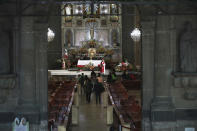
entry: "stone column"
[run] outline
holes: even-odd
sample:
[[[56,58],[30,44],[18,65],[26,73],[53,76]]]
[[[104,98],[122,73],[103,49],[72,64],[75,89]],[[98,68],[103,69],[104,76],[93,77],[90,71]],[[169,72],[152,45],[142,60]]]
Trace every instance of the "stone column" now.
[[[46,23],[40,23],[36,22],[35,24],[34,22],[34,29],[35,31],[34,36],[36,48],[35,52],[36,64],[35,63],[36,69],[36,103],[40,104],[39,105],[40,121],[40,130],[46,130],[49,128],[47,127],[48,121],[48,92],[48,79],[47,60],[47,43],[48,45],[47,38],[47,28],[48,24]]]
[[[22,17],[21,20],[20,27],[21,25],[20,32],[21,30],[20,39],[19,54],[20,58],[19,65],[20,65],[19,69],[19,73],[17,74],[19,77],[19,96],[18,105],[16,108],[15,112],[15,116],[24,117],[29,121],[31,126],[30,127],[31,129],[36,128],[37,130],[37,126],[40,120],[39,111],[39,104],[36,99],[39,98],[36,93],[37,92],[36,85],[37,87],[36,76],[36,46],[34,38],[34,18],[32,17]]]
[[[143,119],[142,124],[144,129],[146,129],[146,131],[151,131],[150,120],[150,107],[153,97],[154,76],[154,52],[155,34],[155,21],[151,20],[155,18],[150,18],[149,20],[143,21],[141,22],[142,30],[142,63],[143,69],[142,67],[143,75],[143,82],[142,93],[143,91],[142,104],[142,113]]]
[[[174,112],[174,107],[172,103],[171,94],[172,80],[171,73],[173,69],[173,59],[172,61],[173,56],[171,50],[170,33],[170,18],[169,16],[165,16],[159,15],[161,16],[157,16],[156,23],[156,39],[155,46],[154,63],[155,61],[154,68],[154,97],[153,102],[151,106],[152,110],[151,111],[151,115],[152,121],[172,121],[175,119]]]
[[[35,69],[35,62],[36,64],[35,57],[35,49],[34,38],[33,21],[34,23],[33,17],[25,17],[21,18],[21,34],[20,53],[20,99],[19,104],[22,105],[27,106],[31,106],[31,107],[35,106],[35,93],[36,79],[35,81],[36,76]]]

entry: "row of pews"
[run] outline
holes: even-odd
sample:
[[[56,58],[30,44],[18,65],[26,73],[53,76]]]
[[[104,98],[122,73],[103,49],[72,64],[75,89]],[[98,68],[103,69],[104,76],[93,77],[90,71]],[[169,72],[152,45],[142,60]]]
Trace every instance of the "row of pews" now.
[[[51,131],[52,131],[58,128],[58,126],[63,125],[64,127],[68,127],[70,122],[71,117],[71,109],[74,97],[75,83],[75,81],[66,81],[50,80],[48,84],[48,130]]]
[[[126,89],[121,81],[118,81],[114,83],[107,84],[107,88],[106,88],[112,105],[117,117],[118,117],[119,121],[122,126],[122,130],[123,130],[140,131],[141,129],[141,105],[134,95],[130,95],[128,92],[127,88],[133,88],[131,87],[127,87]],[[133,81],[135,82],[129,85],[127,81],[127,83],[129,86],[136,85],[136,81]],[[133,87],[134,89],[137,87]],[[128,126],[125,126],[126,125]],[[124,128],[126,129],[123,129]]]
[[[140,90],[141,88],[141,80],[122,80],[121,82],[126,89],[129,90]]]

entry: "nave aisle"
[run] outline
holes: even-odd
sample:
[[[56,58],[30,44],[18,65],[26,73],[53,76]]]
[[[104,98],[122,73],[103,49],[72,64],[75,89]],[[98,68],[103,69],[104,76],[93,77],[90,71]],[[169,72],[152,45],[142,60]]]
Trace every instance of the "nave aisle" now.
[[[91,103],[86,103],[85,97],[84,95],[80,96],[79,113],[79,124],[75,126],[71,126],[70,129],[70,131],[109,131],[109,126],[106,125],[106,108],[103,107],[102,104],[96,104],[95,100],[95,96],[96,95],[92,94],[93,96],[91,100]]]

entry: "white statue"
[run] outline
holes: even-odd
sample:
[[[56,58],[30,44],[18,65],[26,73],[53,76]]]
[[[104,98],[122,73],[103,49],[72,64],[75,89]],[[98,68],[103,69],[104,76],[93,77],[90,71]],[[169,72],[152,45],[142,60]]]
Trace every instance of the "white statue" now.
[[[12,131],[29,131],[29,121],[28,123],[24,117],[23,117],[20,122],[19,118],[16,117],[12,125]]]

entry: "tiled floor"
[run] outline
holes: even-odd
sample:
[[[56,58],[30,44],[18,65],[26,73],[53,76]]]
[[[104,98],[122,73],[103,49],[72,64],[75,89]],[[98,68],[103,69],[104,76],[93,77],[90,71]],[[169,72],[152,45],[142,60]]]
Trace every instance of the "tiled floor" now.
[[[93,94],[91,101],[91,103],[89,104],[86,103],[84,95],[80,96],[79,113],[79,124],[75,126],[71,126],[70,131],[109,131],[109,127],[106,124],[106,108],[102,107],[102,105],[98,104],[97,106],[95,103],[95,95]]]

